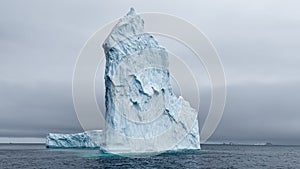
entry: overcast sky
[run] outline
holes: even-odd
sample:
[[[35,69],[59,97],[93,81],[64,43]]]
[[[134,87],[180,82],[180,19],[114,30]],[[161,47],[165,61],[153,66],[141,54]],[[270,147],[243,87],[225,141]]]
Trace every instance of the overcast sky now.
[[[210,141],[264,142],[268,141],[276,143],[300,144],[300,2],[296,0],[265,0],[255,1],[251,0],[197,1],[168,0],[160,1],[156,0],[152,1],[112,1],[76,1],[72,0],[30,1],[1,0],[0,6],[0,137],[43,137],[50,132],[56,132],[69,133],[82,131],[73,107],[72,96],[72,75],[77,56],[84,43],[95,31],[108,22],[126,14],[130,7],[134,7],[138,12],[161,12],[179,16],[192,23],[205,33],[215,46],[223,63],[226,76],[228,93],[224,115],[220,124]]]

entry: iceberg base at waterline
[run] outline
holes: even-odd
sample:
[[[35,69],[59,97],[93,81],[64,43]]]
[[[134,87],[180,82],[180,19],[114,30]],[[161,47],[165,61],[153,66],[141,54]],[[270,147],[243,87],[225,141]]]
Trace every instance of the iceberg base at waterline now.
[[[146,156],[153,155],[161,153],[182,153],[199,151],[201,149],[189,148],[183,148],[177,147],[172,150],[157,152],[159,151],[150,151],[152,150],[141,152],[131,151],[127,149],[122,151],[119,150],[118,152],[112,151],[108,149],[107,148],[105,144],[105,133],[101,130],[91,130],[89,131],[85,131],[85,132],[69,134],[55,133],[49,133],[46,138],[46,148],[53,149],[99,149],[99,154],[97,155],[108,157],[118,155],[124,155],[129,157],[138,155],[141,156],[145,155]]]

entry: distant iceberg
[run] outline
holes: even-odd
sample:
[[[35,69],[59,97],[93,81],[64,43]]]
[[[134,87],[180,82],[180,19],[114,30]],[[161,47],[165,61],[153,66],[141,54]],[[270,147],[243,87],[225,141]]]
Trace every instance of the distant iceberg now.
[[[103,137],[103,133],[102,130],[92,130],[90,131],[86,131],[81,133],[71,134],[65,134],[49,133],[46,138],[46,147],[49,148],[99,148],[103,142],[102,141]]]

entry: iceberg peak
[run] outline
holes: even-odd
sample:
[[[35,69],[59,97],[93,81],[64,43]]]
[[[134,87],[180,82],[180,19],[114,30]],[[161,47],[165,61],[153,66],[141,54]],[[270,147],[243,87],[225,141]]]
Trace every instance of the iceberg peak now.
[[[136,15],[136,14],[135,10],[132,6],[127,14],[127,16],[133,15],[131,16],[135,15]]]
[[[104,42],[102,46],[106,52],[109,50],[119,42],[123,41],[131,37],[144,33],[144,22],[142,18],[138,15],[136,15],[135,10],[132,8],[131,8],[127,15],[119,20],[118,22],[113,28],[111,32],[108,36]]]

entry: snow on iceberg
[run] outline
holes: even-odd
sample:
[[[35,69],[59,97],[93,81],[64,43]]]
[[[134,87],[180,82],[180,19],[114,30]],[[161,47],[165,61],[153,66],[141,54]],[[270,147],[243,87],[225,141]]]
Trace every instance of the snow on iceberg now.
[[[101,146],[103,137],[103,133],[102,130],[93,130],[89,131],[86,131],[81,133],[71,134],[61,134],[49,133],[46,138],[46,147],[49,148],[98,148]]]

